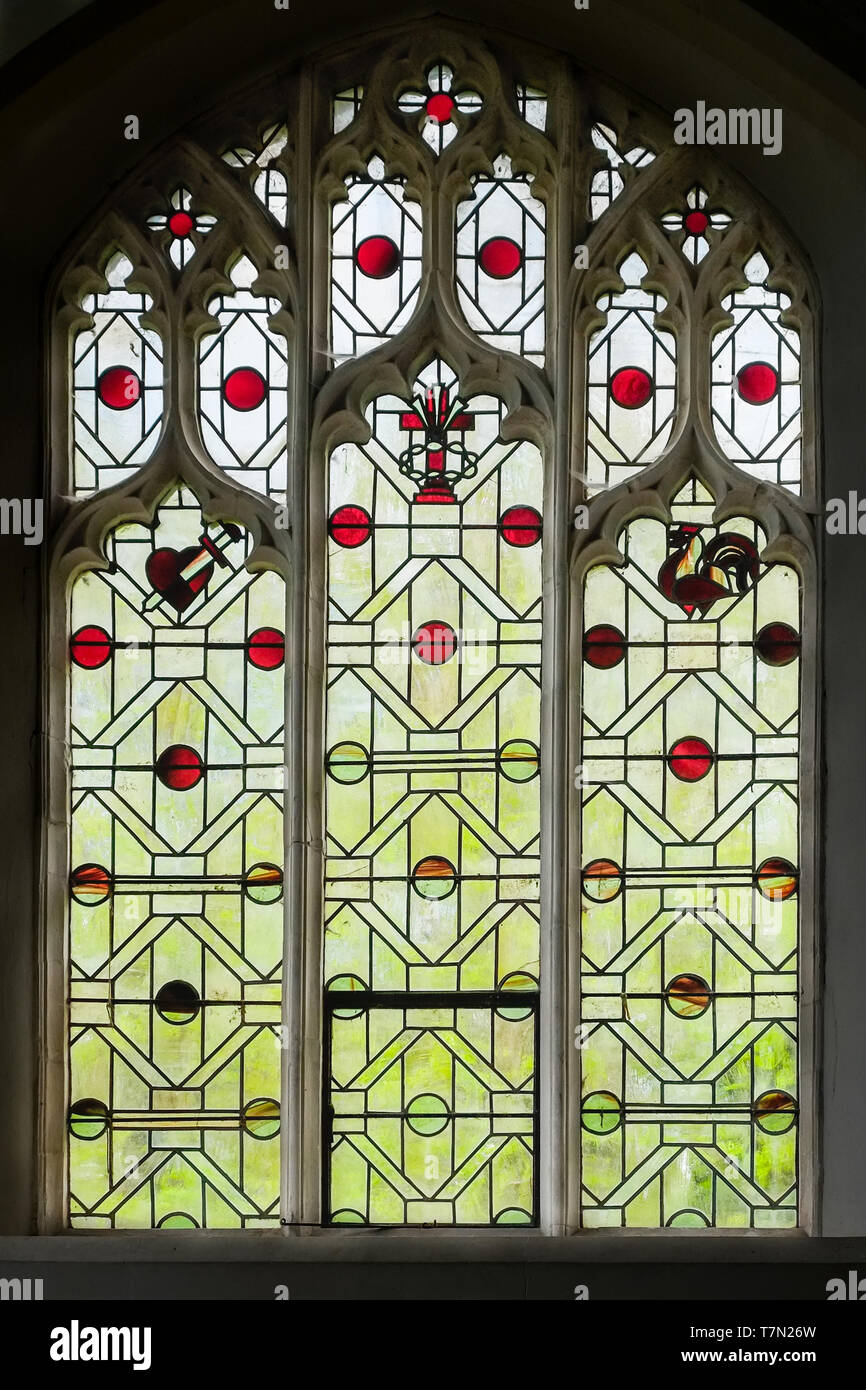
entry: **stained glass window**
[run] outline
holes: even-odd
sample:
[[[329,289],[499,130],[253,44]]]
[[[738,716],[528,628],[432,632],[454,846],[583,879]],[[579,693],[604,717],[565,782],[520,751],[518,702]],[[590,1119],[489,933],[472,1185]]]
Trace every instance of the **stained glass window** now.
[[[182,489],[163,501],[152,524],[120,524],[108,538],[108,568],[83,575],[72,588],[69,641],[71,790],[69,990],[69,1219],[74,1227],[268,1227],[279,1220],[284,749],[282,734],[285,604],[284,583],[275,573],[247,571],[248,539],[237,524],[208,522],[190,491]]]
[[[655,154],[652,150],[639,144],[627,149],[621,147],[614,130],[602,123],[596,123],[592,128],[591,137],[593,146],[599,153],[595,161],[603,166],[598,168],[592,177],[589,201],[590,221],[598,221],[625,188],[623,166],[637,170],[645,167],[654,160]]]
[[[116,187],[53,290],[51,463],[59,530],[52,570],[52,691],[45,999],[64,999],[65,1044],[46,1061],[46,1145],[64,1223],[86,1229],[317,1226],[789,1229],[810,1209],[812,1056],[800,1012],[816,910],[812,820],[816,456],[813,288],[805,265],[757,194],[703,150],[679,149],[661,124],[599,78],[453,34],[440,22],[303,63],[201,121]],[[299,579],[288,624],[287,578]]]
[[[281,227],[286,224],[288,212],[288,185],[285,172],[278,166],[288,139],[288,133],[285,125],[275,124],[266,130],[259,144],[258,151],[242,146],[235,146],[225,151],[222,157],[227,164],[239,171],[246,171],[255,196]]]
[[[154,233],[161,234],[161,239],[174,266],[179,270],[183,270],[192,258],[202,238],[208,234],[216,223],[216,219],[213,215],[201,212],[194,207],[191,192],[181,185],[172,194],[168,205],[163,212],[154,214],[147,219],[147,224]]]
[[[426,87],[422,90],[409,90],[403,93],[398,102],[399,110],[417,117],[422,137],[436,155],[440,154],[458,135],[458,120],[479,113],[483,104],[479,95],[473,91],[454,86],[454,73],[446,64],[439,62],[426,73]]]
[[[275,498],[285,496],[288,405],[288,353],[286,340],[271,327],[271,318],[281,307],[276,297],[255,294],[253,287],[258,273],[250,258],[241,255],[230,270],[230,290],[217,296],[207,306],[216,331],[202,337],[199,355],[199,391],[201,436],[212,459],[230,475],[237,476],[248,487]]]
[[[545,130],[547,122],[547,96],[545,92],[524,83],[518,83],[516,91],[518,109],[524,121],[541,131]]]
[[[481,338],[497,348],[519,353],[540,364],[544,361],[545,207],[533,194],[529,178],[513,174],[510,157],[502,153],[494,162],[492,177],[480,176],[474,181],[472,199],[458,205],[456,258],[458,298],[468,323]]]
[[[351,125],[359,113],[363,97],[364,90],[362,86],[356,86],[335,94],[332,105],[332,129],[334,133],[338,133]]]
[[[712,356],[712,411],[716,437],[726,456],[760,477],[799,492],[801,472],[801,376],[799,332],[786,318],[792,303],[791,296],[773,285],[770,265],[760,249],[750,257],[743,269],[744,285],[724,298],[721,306],[729,322],[714,338]]]
[[[688,190],[683,205],[664,214],[661,219],[661,225],[680,245],[683,254],[691,265],[697,266],[709,252],[713,235],[727,228],[731,222],[731,216],[721,208],[714,208],[709,204],[707,192],[699,184]]]
[[[419,377],[412,399],[378,398],[368,412],[370,442],[340,445],[331,457],[329,498],[326,919],[325,954],[329,1150],[327,1218],[336,1223],[528,1224],[536,1220],[537,1072],[541,578],[541,458],[534,444],[500,440],[503,406],[491,396],[460,400],[456,378],[436,360]]]
[[[623,481],[660,456],[670,436],[675,411],[677,352],[674,335],[657,323],[665,302],[662,295],[644,286],[648,267],[637,252],[631,252],[618,267],[623,289],[605,293],[597,301],[606,321],[588,338],[587,404],[586,409],[587,481],[592,492]]]
[[[400,332],[409,322],[417,302],[422,266],[422,224],[420,210],[405,198],[405,180],[388,176],[383,159],[374,155],[363,174],[350,175],[346,182],[346,197],[332,206],[331,290],[331,332],[333,353],[337,362],[368,351]]]
[[[798,795],[800,608],[798,575],[787,565],[761,561],[766,539],[753,520],[737,516],[717,524],[711,494],[694,480],[675,498],[669,524],[646,517],[630,521],[619,541],[626,563],[590,568],[584,592],[582,795],[582,1018],[588,1035],[582,1055],[583,1223],[589,1227],[631,1226],[787,1228],[797,1224]]]
[[[159,437],[163,411],[163,349],[160,337],[146,317],[153,301],[146,292],[132,287],[133,265],[122,252],[115,253],[104,269],[104,288],[82,298],[82,308],[91,322],[76,335],[73,351],[72,388],[74,475],[75,491],[82,493],[108,487],[131,476],[152,455]]]

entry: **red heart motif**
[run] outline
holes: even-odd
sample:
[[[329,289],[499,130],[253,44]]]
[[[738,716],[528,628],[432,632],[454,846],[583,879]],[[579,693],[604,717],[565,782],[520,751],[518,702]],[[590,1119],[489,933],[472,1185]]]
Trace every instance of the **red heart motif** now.
[[[197,546],[190,546],[179,552],[169,547],[157,549],[148,557],[145,568],[148,579],[154,590],[161,594],[179,613],[183,613],[207,584],[213,573],[213,564],[209,563],[188,580],[181,577],[181,571],[202,552]]]

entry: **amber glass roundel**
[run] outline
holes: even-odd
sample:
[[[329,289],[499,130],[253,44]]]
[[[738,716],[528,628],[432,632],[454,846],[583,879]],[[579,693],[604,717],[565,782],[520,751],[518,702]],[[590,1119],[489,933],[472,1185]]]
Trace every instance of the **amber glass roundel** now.
[[[598,902],[608,902],[616,898],[623,888],[623,877],[621,867],[612,860],[598,859],[587,864],[582,871],[582,891],[588,899]]]
[[[748,404],[757,405],[766,404],[776,396],[779,388],[779,376],[775,368],[767,362],[753,362],[741,368],[736,375],[737,390],[740,398]]]
[[[671,1012],[680,1018],[689,1019],[699,1017],[708,1010],[712,1001],[712,992],[705,978],[691,974],[682,974],[670,981],[665,990],[666,1003]]]
[[[273,1138],[280,1130],[280,1107],[278,1101],[271,1097],[259,1097],[245,1104],[243,1112],[243,1128],[250,1137],[261,1140]]]
[[[611,377],[609,387],[611,398],[624,409],[638,409],[648,402],[653,392],[653,382],[649,374],[640,367],[629,366],[618,369]]]
[[[768,1090],[758,1097],[752,1104],[752,1116],[757,1126],[767,1134],[784,1134],[795,1123],[797,1115],[797,1105],[795,1099],[789,1093],[779,1090]]]
[[[173,745],[163,751],[158,760],[155,769],[157,777],[166,786],[175,791],[185,791],[195,787],[205,774],[201,757],[195,750],[186,745]]]
[[[523,263],[523,251],[517,242],[507,237],[501,236],[488,239],[479,249],[476,259],[483,272],[494,279],[508,279],[517,274]]]
[[[283,892],[283,873],[278,865],[263,861],[253,865],[244,873],[243,890],[248,900],[264,905],[279,901]]]
[[[593,627],[585,633],[583,644],[583,656],[586,663],[597,669],[609,669],[622,662],[625,652],[625,638],[623,633],[613,625],[601,624]]]
[[[457,886],[456,870],[450,861],[440,856],[428,856],[417,863],[412,874],[412,887],[421,897],[431,900],[440,900],[451,895]]]
[[[70,890],[73,900],[84,906],[98,906],[110,897],[113,885],[113,878],[104,866],[94,863],[80,864],[70,874]]]
[[[511,782],[526,782],[537,776],[539,771],[540,753],[537,745],[530,741],[513,739],[507,742],[499,748],[498,758],[499,772]]]
[[[375,235],[366,238],[359,243],[355,252],[355,263],[362,274],[371,279],[387,279],[398,270],[401,258],[399,249],[392,239],[383,235]]]
[[[332,747],[327,754],[326,764],[328,773],[335,781],[348,785],[363,781],[370,772],[370,751],[363,745],[354,741],[345,741]]]
[[[696,737],[687,737],[674,744],[668,753],[668,764],[672,773],[680,780],[688,782],[695,782],[705,777],[713,765],[714,757],[709,745],[703,739]]]
[[[121,411],[129,409],[137,403],[141,394],[141,382],[139,376],[132,368],[125,366],[114,366],[104,371],[100,376],[97,383],[97,393],[101,402],[110,409]]]
[[[784,901],[795,894],[798,884],[798,874],[794,865],[784,858],[772,857],[763,861],[759,867],[755,876],[755,883],[762,896],[771,901]]]
[[[247,412],[258,408],[265,399],[267,388],[264,376],[256,369],[248,366],[234,369],[225,378],[222,389],[224,399],[231,408],[240,412]]]

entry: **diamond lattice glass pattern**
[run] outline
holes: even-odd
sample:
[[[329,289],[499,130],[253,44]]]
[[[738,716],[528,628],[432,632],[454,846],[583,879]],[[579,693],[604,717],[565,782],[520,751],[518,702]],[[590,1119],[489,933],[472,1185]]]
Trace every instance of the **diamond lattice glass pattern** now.
[[[181,490],[163,503],[153,525],[123,524],[108,539],[109,567],[77,579],[71,597],[70,684],[72,789],[69,960],[69,1220],[77,1228],[178,1226],[263,1227],[277,1224],[280,1182],[281,1004],[283,837],[283,683],[285,596],[281,577],[244,568],[250,544],[237,525],[205,522],[194,496]]]
[[[694,482],[676,499],[670,526],[649,518],[631,521],[619,541],[626,565],[592,567],[586,580],[583,679],[582,816],[582,1136],[583,1222],[587,1226],[707,1226],[774,1229],[797,1226],[797,1054],[799,583],[792,568],[758,560],[765,538],[754,522],[739,517],[714,525],[712,497]]]

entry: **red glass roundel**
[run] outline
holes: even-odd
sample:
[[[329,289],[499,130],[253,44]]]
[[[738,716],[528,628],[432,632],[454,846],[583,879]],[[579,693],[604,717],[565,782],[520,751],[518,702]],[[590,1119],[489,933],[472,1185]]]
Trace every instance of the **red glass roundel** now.
[[[425,663],[433,665],[446,663],[454,655],[457,645],[457,638],[454,629],[446,623],[436,619],[425,624],[416,631],[412,638],[411,645],[416,656]]]
[[[163,784],[173,790],[180,791],[188,790],[197,785],[204,775],[204,770],[201,758],[195,750],[185,745],[172,745],[163,751],[156,764],[156,775]]]
[[[709,224],[709,219],[706,213],[700,210],[696,209],[686,215],[685,220],[685,226],[688,232],[692,235],[698,236],[703,234]]]
[[[401,258],[399,249],[392,239],[383,235],[374,235],[361,241],[355,251],[355,262],[362,274],[373,279],[387,279],[397,271]]]
[[[240,367],[231,371],[224,380],[222,389],[224,399],[229,406],[238,411],[250,411],[260,406],[265,398],[267,387],[264,377],[257,369],[250,367]]]
[[[542,518],[537,510],[528,506],[514,506],[507,509],[499,519],[499,532],[503,540],[508,544],[515,547],[526,547],[534,545],[541,539],[542,527]]]
[[[593,627],[585,633],[583,645],[584,660],[593,667],[599,669],[610,669],[623,660],[625,649],[625,639],[623,633],[614,626],[602,624]]]
[[[370,515],[364,508],[357,505],[345,505],[336,509],[329,518],[328,527],[330,536],[336,543],[345,548],[355,548],[365,543],[371,535],[372,523]]]
[[[247,658],[251,665],[262,670],[273,670],[281,666],[285,659],[285,638],[281,631],[268,627],[262,627],[253,632],[247,640],[246,647]]]
[[[688,737],[675,743],[668,754],[668,764],[674,775],[681,780],[691,782],[701,780],[709,772],[713,762],[713,754],[708,744],[702,739],[695,737]]]
[[[426,104],[426,111],[428,116],[440,124],[446,123],[451,119],[455,104],[454,100],[449,94],[442,92],[431,95]]]
[[[795,629],[784,623],[779,622],[766,625],[758,632],[755,643],[757,654],[764,663],[771,666],[784,666],[795,660],[800,654],[800,638]]]
[[[168,226],[170,230],[175,237],[182,238],[187,237],[193,229],[194,223],[193,219],[189,213],[183,210],[179,210],[171,215],[168,221]]]
[[[645,405],[652,395],[653,387],[652,378],[644,369],[637,367],[625,367],[616,371],[610,379],[609,389],[612,397],[617,404],[626,409],[636,409]]]
[[[737,389],[740,398],[749,404],[758,405],[766,404],[775,397],[779,388],[778,372],[770,364],[762,362],[753,362],[741,368],[736,377]]]
[[[507,237],[495,237],[486,241],[478,250],[477,259],[480,268],[490,277],[496,279],[507,279],[515,275],[523,264],[523,251],[517,242]]]
[[[70,642],[70,657],[74,664],[85,669],[96,669],[106,664],[112,653],[112,643],[108,632],[100,626],[86,626],[77,630],[72,636]]]
[[[131,368],[124,366],[114,366],[103,372],[97,381],[97,393],[102,403],[113,410],[125,410],[131,408],[139,400],[141,392],[141,383],[138,374]]]

